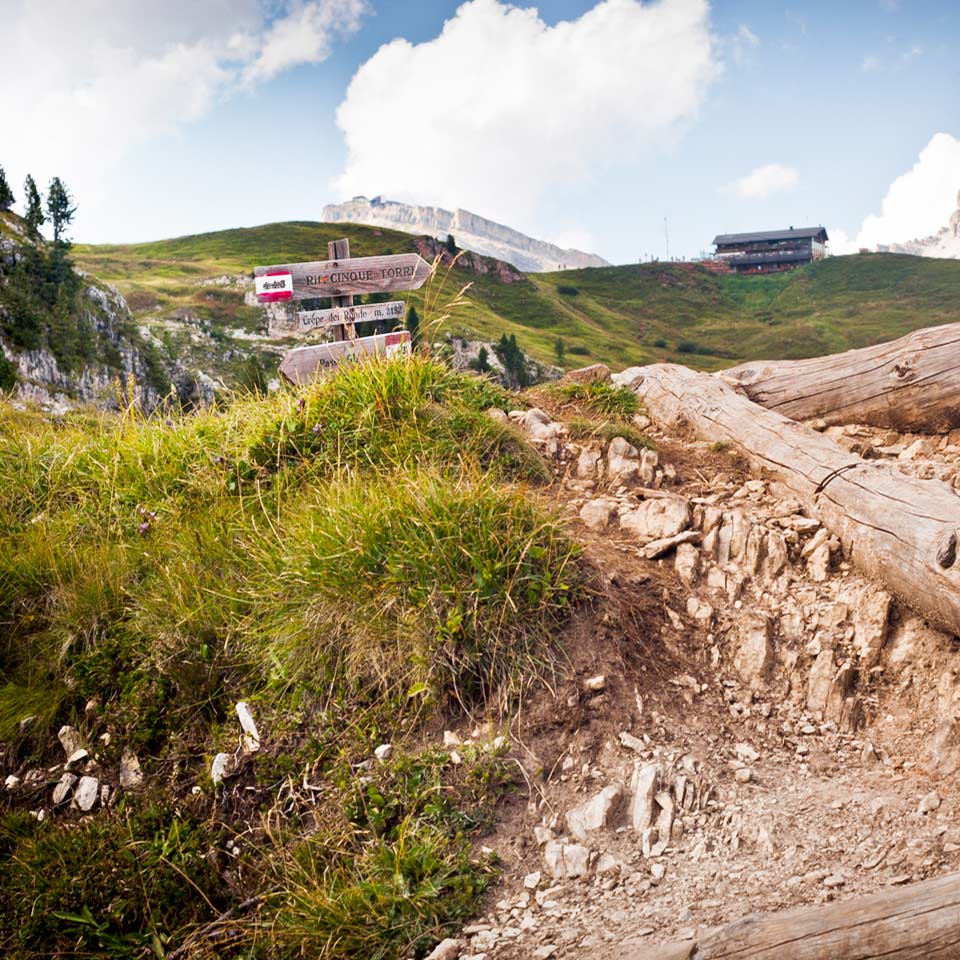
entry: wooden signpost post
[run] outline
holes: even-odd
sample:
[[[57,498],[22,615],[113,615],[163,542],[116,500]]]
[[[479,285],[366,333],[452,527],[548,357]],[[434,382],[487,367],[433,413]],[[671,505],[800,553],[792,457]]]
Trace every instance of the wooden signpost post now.
[[[353,306],[353,295],[419,289],[432,274],[432,267],[416,253],[350,259],[348,239],[328,243],[329,260],[255,267],[254,275],[257,298],[260,303],[330,297],[333,305],[330,309],[300,312],[291,332],[300,333],[332,325],[336,339],[342,344],[321,344],[292,351],[281,364],[279,372],[295,383],[306,382],[319,368],[338,362],[341,358],[368,353],[388,353],[400,350],[410,353],[410,338],[407,332],[360,338],[356,338],[355,323],[373,320],[403,321],[405,306],[401,301]]]

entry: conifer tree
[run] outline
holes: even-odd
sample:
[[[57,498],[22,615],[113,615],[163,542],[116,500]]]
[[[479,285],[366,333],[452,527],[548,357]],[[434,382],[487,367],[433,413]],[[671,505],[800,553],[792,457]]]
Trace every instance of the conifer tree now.
[[[0,211],[8,211],[13,204],[15,199],[8,183],[2,166],[0,166]]]
[[[54,177],[49,186],[46,207],[53,230],[55,248],[68,248],[70,244],[64,233],[70,224],[76,211],[76,207],[73,203],[73,199],[59,177]]]
[[[411,338],[411,346],[415,349],[421,344],[422,336],[422,332],[420,328],[420,319],[415,307],[411,305],[407,313],[406,320],[406,329],[410,332]]]
[[[448,234],[446,241],[446,248],[449,254],[455,255],[458,251],[453,234]]]
[[[29,236],[36,241],[40,238],[40,228],[46,219],[43,213],[41,198],[32,176],[28,174],[25,181],[24,190],[26,207],[25,220],[27,224]]]

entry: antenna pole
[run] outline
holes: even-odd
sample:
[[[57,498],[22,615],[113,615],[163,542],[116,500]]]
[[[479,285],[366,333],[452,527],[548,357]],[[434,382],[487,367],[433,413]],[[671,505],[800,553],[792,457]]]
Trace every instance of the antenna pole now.
[[[669,240],[668,223],[666,215],[664,218],[665,239],[666,249],[666,259],[669,260]]]

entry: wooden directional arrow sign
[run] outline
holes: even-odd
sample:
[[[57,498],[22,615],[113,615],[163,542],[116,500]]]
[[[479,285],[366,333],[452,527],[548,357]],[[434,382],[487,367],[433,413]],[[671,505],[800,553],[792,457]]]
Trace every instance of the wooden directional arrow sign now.
[[[382,303],[340,307],[335,307],[331,309],[310,311],[302,311],[296,314],[294,332],[303,332],[332,325],[349,323],[353,324],[372,321],[391,321],[396,323],[401,322],[405,314],[405,303],[401,300]]]
[[[379,355],[392,356],[398,353],[410,354],[411,338],[408,330],[393,333],[350,340],[337,341],[298,348],[287,353],[279,367],[279,372],[295,385],[311,382],[316,376],[318,369],[333,366],[344,360],[369,355]]]
[[[336,297],[396,290],[410,290],[419,288],[431,275],[432,267],[416,253],[365,258],[356,258],[256,267],[254,271],[258,300],[266,303],[272,290],[266,289],[261,294],[261,287],[274,283],[288,273],[292,278],[292,298],[296,300],[321,297]]]

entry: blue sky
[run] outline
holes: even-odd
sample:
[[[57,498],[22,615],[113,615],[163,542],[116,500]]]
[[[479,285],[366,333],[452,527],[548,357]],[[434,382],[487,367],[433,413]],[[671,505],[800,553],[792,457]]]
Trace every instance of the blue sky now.
[[[578,245],[619,263],[665,252],[664,217],[668,220],[671,255],[696,256],[721,231],[821,223],[853,243],[910,239],[943,225],[960,185],[960,4],[943,0],[853,0],[781,4],[767,0],[604,0],[542,0],[538,3],[348,0],[172,0],[151,11],[135,0],[0,0],[0,17],[9,25],[11,42],[0,62],[0,161],[16,191],[29,170],[42,184],[58,173],[72,187],[79,204],[74,236],[92,242],[141,240],[286,219],[319,219],[324,204],[356,193],[467,208],[546,239]],[[39,26],[53,15],[66,23],[60,42]]]

